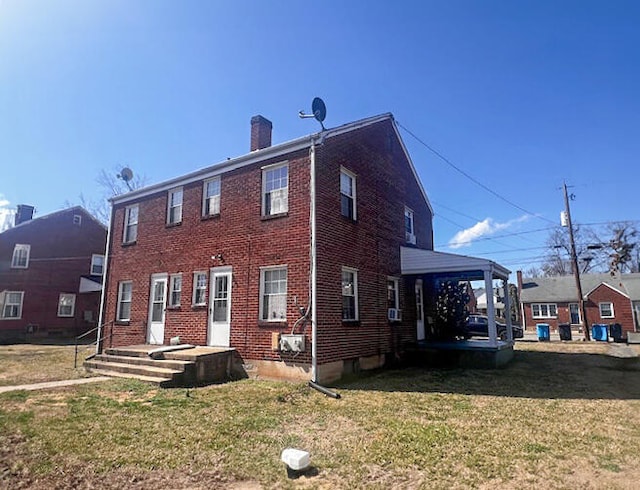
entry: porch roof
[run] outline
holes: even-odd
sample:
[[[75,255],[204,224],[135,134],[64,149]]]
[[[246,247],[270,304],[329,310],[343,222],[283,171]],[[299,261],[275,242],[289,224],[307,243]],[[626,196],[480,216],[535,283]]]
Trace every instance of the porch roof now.
[[[510,271],[504,267],[490,260],[468,256],[447,253],[417,248],[404,247],[400,247],[401,257],[401,271],[402,275],[459,272],[470,272],[475,271],[490,272],[492,277],[508,280]]]

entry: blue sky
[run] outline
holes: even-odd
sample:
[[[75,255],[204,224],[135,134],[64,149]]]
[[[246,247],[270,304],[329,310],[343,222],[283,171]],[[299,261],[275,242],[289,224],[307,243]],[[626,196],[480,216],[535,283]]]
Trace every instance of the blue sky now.
[[[309,111],[312,98],[320,95],[327,104],[327,127],[390,111],[397,121],[467,174],[495,192],[491,194],[449,165],[402,129],[402,134],[436,213],[434,227],[436,250],[488,257],[514,270],[532,266],[541,254],[549,227],[558,222],[563,205],[562,184],[565,179],[577,197],[571,206],[574,222],[593,223],[639,219],[636,202],[640,151],[640,3],[633,1],[294,1],[62,1],[0,0],[0,217],[22,203],[35,205],[39,217],[84,198],[98,198],[104,193],[95,180],[102,168],[114,172],[126,164],[152,184],[248,152],[250,116],[262,114],[274,123],[274,144],[317,131],[317,122],[296,117],[299,110]]]

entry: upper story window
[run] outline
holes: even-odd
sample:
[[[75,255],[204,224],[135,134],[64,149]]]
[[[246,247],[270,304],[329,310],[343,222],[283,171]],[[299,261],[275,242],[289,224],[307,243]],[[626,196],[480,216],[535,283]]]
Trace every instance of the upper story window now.
[[[271,166],[263,169],[262,178],[262,216],[270,216],[288,212],[288,163]]]
[[[353,269],[344,267],[342,270],[342,319],[348,321],[355,321],[359,319],[358,304],[358,273],[356,269]]]
[[[614,318],[614,310],[613,303],[609,302],[600,302],[599,305],[600,317],[603,318]]]
[[[342,215],[355,221],[357,217],[356,204],[356,176],[342,167],[340,175],[341,210]]]
[[[532,304],[532,318],[557,318],[557,304]]]
[[[182,222],[183,189],[179,187],[178,189],[170,190],[168,194],[167,222],[167,224],[176,224]]]
[[[169,306],[174,307],[180,306],[181,302],[182,280],[182,274],[174,274],[170,276],[169,295]]]
[[[399,296],[399,279],[390,277],[387,281],[387,297],[388,319],[392,321],[397,321],[401,320],[401,316]]]
[[[287,266],[272,267],[262,268],[260,274],[260,294],[261,298],[260,305],[260,319],[266,321],[282,321],[286,320],[287,301]]]
[[[139,209],[138,205],[133,205],[125,208],[124,226],[123,237],[123,243],[134,243],[137,239],[138,219]]]
[[[58,311],[57,315],[60,317],[73,317],[74,315],[76,295],[74,294],[61,293],[59,296]]]
[[[82,216],[77,214],[74,214],[73,217],[73,224],[79,226],[81,225],[82,221]]]
[[[404,216],[405,234],[405,238],[406,242],[412,244],[416,244],[416,238],[414,224],[414,212],[409,208],[405,206]]]
[[[220,213],[220,178],[218,177],[204,182],[203,195],[203,210],[202,212],[203,216],[212,216]]]
[[[192,302],[194,306],[201,306],[206,305],[207,279],[207,272],[195,272],[193,282],[193,300]]]
[[[6,291],[0,294],[0,319],[19,319],[21,318],[23,303],[24,291]]]
[[[119,321],[129,321],[131,314],[132,290],[132,282],[130,281],[119,282],[118,291],[118,298],[116,318]]]
[[[96,254],[92,254],[90,275],[102,275],[104,271],[104,255]]]
[[[16,244],[14,248],[13,253],[11,267],[14,268],[28,268],[29,263],[30,251],[30,245],[26,244]]]

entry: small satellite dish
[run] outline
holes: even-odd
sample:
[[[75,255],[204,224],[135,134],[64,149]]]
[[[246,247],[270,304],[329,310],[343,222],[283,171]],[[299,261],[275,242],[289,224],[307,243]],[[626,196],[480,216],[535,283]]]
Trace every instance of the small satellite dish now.
[[[307,114],[303,111],[299,111],[299,118],[309,118],[313,117],[320,123],[323,130],[327,129],[323,125],[326,115],[326,108],[325,104],[321,98],[315,97],[312,102],[312,114]]]
[[[120,178],[126,182],[130,181],[133,177],[133,173],[131,169],[127,167],[125,167],[121,170],[120,177]]]
[[[130,184],[128,183],[132,180],[133,176],[133,172],[130,168],[126,167],[124,167],[118,175],[117,173],[117,178],[118,178],[124,181],[130,191],[133,190]]]
[[[325,104],[321,98],[317,97],[312,100],[312,111],[315,119],[319,121],[322,124],[325,119],[326,115],[326,108]]]

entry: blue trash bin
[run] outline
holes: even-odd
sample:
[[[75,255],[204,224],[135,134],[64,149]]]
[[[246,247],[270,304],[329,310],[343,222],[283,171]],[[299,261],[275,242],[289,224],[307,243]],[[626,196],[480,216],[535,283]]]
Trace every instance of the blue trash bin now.
[[[550,339],[550,328],[548,324],[542,323],[538,323],[537,325],[536,323],[536,328],[539,342],[540,341],[549,341]]]
[[[596,341],[601,341],[608,342],[608,324],[592,324],[592,339]]]

